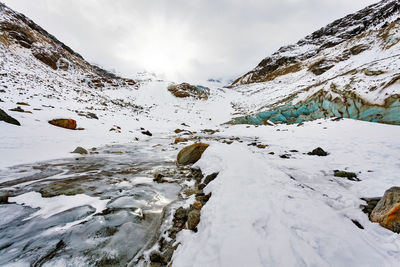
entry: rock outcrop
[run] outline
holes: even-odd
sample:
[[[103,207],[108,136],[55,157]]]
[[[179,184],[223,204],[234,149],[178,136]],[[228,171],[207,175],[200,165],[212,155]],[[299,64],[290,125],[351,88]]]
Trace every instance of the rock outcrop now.
[[[20,126],[21,125],[17,120],[10,116],[4,111],[1,108],[0,110],[0,121],[4,121],[4,122]]]
[[[209,95],[209,88],[203,86],[197,85],[198,86],[191,85],[187,83],[182,83],[180,84],[169,85],[168,90],[176,97],[180,98],[193,97],[193,98],[207,100]]]
[[[383,197],[378,203],[372,212],[370,217],[370,221],[379,223],[382,226],[396,233],[400,233],[400,187],[392,187],[385,192]]]

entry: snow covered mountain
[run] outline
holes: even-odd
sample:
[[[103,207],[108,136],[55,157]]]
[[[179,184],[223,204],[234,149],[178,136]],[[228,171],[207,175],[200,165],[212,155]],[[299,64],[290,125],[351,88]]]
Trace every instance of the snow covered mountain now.
[[[139,73],[132,79],[122,78],[87,62],[78,54],[26,17],[0,4],[0,266],[171,266],[185,267],[302,266],[397,266],[400,259],[400,239],[398,234],[372,222],[362,208],[373,210],[387,189],[399,185],[400,138],[400,108],[400,17],[398,1],[385,0],[337,21],[291,46],[284,47],[261,62],[259,66],[227,87],[212,79],[201,86],[160,81],[150,73]],[[205,151],[195,165],[179,166],[177,157],[185,146],[202,142]],[[56,127],[48,122],[54,119],[75,120],[74,130]]]
[[[309,35],[295,44],[283,47],[269,57],[263,59],[256,68],[236,80],[233,84],[236,90],[252,96],[244,101],[236,102],[239,111],[244,115],[254,115],[235,119],[232,123],[241,123],[264,124],[269,120],[273,122],[296,123],[313,119],[333,116],[396,124],[400,124],[399,82],[400,78],[399,68],[400,60],[400,5],[398,1],[392,0],[385,0],[338,20]]]

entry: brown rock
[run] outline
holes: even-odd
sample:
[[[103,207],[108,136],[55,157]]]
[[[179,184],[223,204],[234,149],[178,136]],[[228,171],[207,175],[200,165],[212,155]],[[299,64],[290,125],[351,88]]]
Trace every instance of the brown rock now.
[[[188,218],[187,222],[188,226],[188,229],[193,230],[195,230],[197,226],[200,221],[200,211],[196,209],[192,209],[188,214]]]
[[[194,163],[198,161],[203,153],[208,147],[210,145],[203,143],[197,143],[192,145],[184,147],[178,154],[177,159],[178,164],[183,165],[193,164]]]
[[[383,197],[378,203],[372,212],[370,217],[370,221],[379,223],[382,226],[396,233],[400,233],[400,187],[392,187],[386,191]]]
[[[186,138],[181,138],[179,137],[174,140],[174,144],[175,144],[182,142],[186,142],[190,140]]]
[[[183,83],[179,84],[169,85],[168,90],[176,97],[180,98],[193,97],[199,99],[207,100],[208,98],[209,92],[209,88],[208,88],[201,86],[197,86],[191,85],[187,83]]]
[[[72,130],[76,129],[77,124],[75,120],[71,119],[57,119],[49,121],[49,123],[55,126],[56,126],[68,129],[72,129]]]

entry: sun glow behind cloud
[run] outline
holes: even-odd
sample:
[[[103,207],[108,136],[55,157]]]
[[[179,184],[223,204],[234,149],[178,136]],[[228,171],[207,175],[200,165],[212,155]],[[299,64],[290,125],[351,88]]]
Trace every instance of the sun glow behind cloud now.
[[[196,60],[199,48],[191,37],[191,33],[189,29],[184,23],[158,17],[151,19],[135,30],[135,35],[130,37],[131,41],[123,44],[118,55],[121,59],[128,60],[142,66],[147,70],[162,76],[174,79],[179,79],[185,73],[189,72]]]
[[[121,76],[130,77],[143,70],[152,71],[169,80],[197,82],[212,78],[234,79],[252,69],[265,57],[271,54],[281,46],[296,42],[304,36],[334,20],[380,0],[252,0],[248,1],[236,0],[122,0],[115,1],[104,0],[0,0],[16,10],[25,14],[91,62],[99,64],[107,69],[115,69]]]

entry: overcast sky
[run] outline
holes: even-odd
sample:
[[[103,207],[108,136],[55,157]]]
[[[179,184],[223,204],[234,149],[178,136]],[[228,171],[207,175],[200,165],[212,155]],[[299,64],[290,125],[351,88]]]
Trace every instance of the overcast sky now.
[[[128,77],[139,71],[145,70],[163,74],[167,79],[195,81],[211,78],[235,78],[255,67],[261,60],[276,50],[281,46],[296,42],[306,35],[337,19],[354,12],[379,0],[33,0],[0,0],[10,7],[26,15],[91,62],[100,64],[107,69],[113,69]]]

